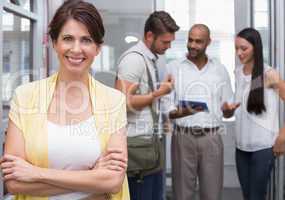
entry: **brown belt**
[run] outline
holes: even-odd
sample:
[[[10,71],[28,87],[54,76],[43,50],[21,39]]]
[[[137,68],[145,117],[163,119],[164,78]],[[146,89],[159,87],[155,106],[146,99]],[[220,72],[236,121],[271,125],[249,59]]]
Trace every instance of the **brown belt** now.
[[[175,130],[176,130],[181,133],[184,134],[189,134],[197,136],[201,136],[217,132],[218,131],[220,127],[186,127],[175,125]]]

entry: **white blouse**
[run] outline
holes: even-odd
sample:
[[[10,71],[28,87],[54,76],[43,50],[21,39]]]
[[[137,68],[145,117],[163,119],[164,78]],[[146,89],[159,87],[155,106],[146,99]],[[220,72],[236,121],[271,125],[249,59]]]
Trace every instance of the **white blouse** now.
[[[241,103],[240,107],[236,110],[235,114],[236,120],[236,144],[238,149],[251,152],[260,150],[272,147],[278,135],[279,125],[279,96],[273,89],[267,88],[264,89],[264,99],[266,111],[259,115],[255,115],[254,113],[248,113],[247,108],[247,102],[250,89],[251,81],[251,75],[245,75],[243,72],[243,66],[239,66],[235,71],[236,79],[236,83],[235,102],[239,102]],[[271,68],[265,65],[265,72]]]
[[[48,130],[48,148],[49,168],[69,170],[86,170],[90,169],[94,166],[96,161],[99,157],[101,153],[100,144],[95,125],[95,120],[94,115],[88,119],[77,124],[71,125],[59,125],[49,121],[47,126]],[[90,195],[89,193],[77,192],[66,194],[49,197],[49,200],[77,200],[81,199]]]

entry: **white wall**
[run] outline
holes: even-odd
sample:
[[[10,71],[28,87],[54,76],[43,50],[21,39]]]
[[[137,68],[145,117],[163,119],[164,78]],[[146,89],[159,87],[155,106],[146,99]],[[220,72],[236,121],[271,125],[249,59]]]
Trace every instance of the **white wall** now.
[[[152,0],[117,0],[115,3],[114,0],[87,0],[88,2],[92,2],[100,10],[104,12],[121,13],[125,14],[130,13],[136,13],[134,14],[144,13],[148,12],[154,9],[154,1]]]

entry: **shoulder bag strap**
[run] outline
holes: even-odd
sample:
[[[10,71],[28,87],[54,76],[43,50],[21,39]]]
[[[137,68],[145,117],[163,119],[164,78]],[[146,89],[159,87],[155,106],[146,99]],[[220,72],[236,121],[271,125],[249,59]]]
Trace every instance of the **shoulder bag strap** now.
[[[138,54],[142,56],[144,60],[146,68],[148,80],[148,85],[150,89],[153,93],[154,89],[154,87],[152,77],[147,63],[146,59],[142,53],[138,51],[130,51],[128,52],[120,58],[119,63],[118,61],[118,65],[124,57],[132,53],[134,53]],[[155,111],[152,105],[152,104],[149,106],[150,108],[153,120],[153,126],[154,134],[158,133],[158,128],[159,116]]]

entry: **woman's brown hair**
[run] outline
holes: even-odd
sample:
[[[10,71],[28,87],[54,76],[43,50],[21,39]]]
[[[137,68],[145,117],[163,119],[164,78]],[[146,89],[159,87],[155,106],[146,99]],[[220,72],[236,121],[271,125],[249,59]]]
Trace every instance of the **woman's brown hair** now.
[[[61,30],[64,25],[69,19],[73,19],[85,25],[88,30],[88,31],[95,43],[99,45],[103,43],[103,39],[105,32],[102,19],[98,11],[94,5],[90,3],[80,0],[67,0],[58,8],[54,16],[49,25],[49,30],[48,32],[53,42],[56,42],[60,33]]]

